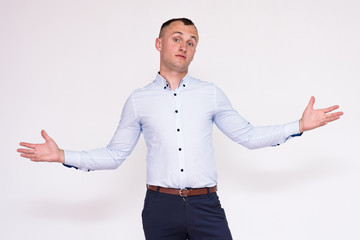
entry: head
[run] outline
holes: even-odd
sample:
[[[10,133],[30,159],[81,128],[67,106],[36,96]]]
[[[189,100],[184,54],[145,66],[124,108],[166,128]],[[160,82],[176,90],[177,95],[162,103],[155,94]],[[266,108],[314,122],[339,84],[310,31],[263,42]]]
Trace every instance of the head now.
[[[160,31],[159,36],[156,40],[156,48],[160,53],[160,71],[172,71],[184,73],[188,71],[188,67],[192,60],[196,51],[196,47],[199,40],[198,32],[194,24],[191,20],[184,18],[178,18],[169,20],[162,25]]]
[[[196,26],[195,25],[190,19],[184,18],[175,18],[171,19],[163,23],[160,30],[159,37],[160,38],[161,38],[164,32],[164,29],[170,25],[171,25],[171,23],[178,21],[182,22],[184,25],[188,26],[192,26],[197,30]]]

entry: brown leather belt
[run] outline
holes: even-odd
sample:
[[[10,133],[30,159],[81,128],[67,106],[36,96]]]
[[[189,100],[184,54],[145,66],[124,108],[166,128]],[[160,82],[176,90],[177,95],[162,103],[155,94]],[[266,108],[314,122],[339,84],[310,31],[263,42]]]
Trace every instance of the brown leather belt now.
[[[217,187],[216,185],[212,187],[205,188],[187,189],[180,189],[168,188],[160,187],[152,185],[147,185],[147,188],[152,191],[155,191],[155,193],[158,189],[159,187],[159,192],[162,193],[170,194],[175,195],[179,195],[182,197],[195,196],[202,195],[210,193],[213,193],[217,191]]]

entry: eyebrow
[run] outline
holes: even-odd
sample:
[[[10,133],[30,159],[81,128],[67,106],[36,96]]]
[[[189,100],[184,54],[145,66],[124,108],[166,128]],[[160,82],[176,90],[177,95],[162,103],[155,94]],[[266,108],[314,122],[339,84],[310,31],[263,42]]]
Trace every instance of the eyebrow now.
[[[177,32],[173,32],[172,35],[177,34],[183,35],[183,33],[179,31],[175,31]],[[191,35],[191,38],[195,39],[196,42],[197,40],[197,38],[193,35]]]

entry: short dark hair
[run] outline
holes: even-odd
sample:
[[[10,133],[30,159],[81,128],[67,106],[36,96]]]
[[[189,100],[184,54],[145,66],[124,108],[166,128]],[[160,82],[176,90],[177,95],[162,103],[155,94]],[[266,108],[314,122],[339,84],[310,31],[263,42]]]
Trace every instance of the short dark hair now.
[[[160,30],[159,37],[161,37],[162,32],[164,28],[168,26],[173,22],[177,21],[181,21],[184,25],[189,25],[194,26],[197,31],[197,29],[195,25],[190,19],[186,18],[174,18],[172,19],[171,19],[163,23]]]

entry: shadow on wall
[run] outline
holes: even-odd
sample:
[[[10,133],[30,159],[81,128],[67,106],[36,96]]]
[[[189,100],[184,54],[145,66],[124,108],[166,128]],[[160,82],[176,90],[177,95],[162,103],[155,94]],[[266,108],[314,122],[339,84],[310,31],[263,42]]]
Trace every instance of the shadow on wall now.
[[[92,198],[70,202],[69,198],[56,200],[52,198],[32,200],[27,202],[28,206],[23,206],[25,211],[23,214],[35,218],[65,220],[69,220],[83,222],[99,221],[99,220],[128,218],[135,214],[140,216],[145,192],[141,189],[135,192],[131,192],[131,186],[127,187],[122,187],[122,190],[118,192]],[[131,198],[126,194],[123,193],[131,193],[131,194]],[[134,213],[134,209],[139,210]]]
[[[229,182],[234,184],[240,191],[247,192],[265,193],[276,192],[283,192],[292,190],[295,188],[305,185],[312,184],[342,175],[345,170],[343,166],[339,166],[336,162],[341,162],[341,159],[313,159],[305,162],[301,165],[293,166],[292,164],[291,169],[285,169],[281,166],[281,170],[264,169],[259,162],[259,168],[254,168],[253,165],[250,169],[248,165],[238,165],[227,170],[226,175],[222,176],[221,182]]]

